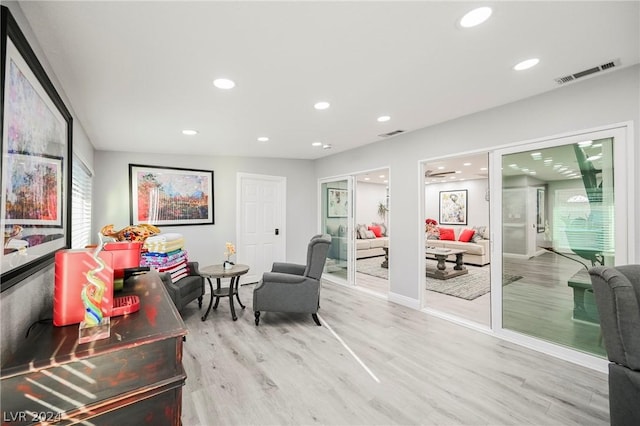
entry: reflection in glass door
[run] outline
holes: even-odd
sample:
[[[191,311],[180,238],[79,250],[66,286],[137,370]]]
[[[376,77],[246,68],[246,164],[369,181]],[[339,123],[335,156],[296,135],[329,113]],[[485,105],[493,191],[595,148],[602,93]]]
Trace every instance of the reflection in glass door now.
[[[321,231],[331,235],[332,240],[324,270],[324,278],[344,284],[354,284],[353,269],[351,265],[351,250],[352,244],[350,236],[353,224],[353,188],[353,178],[349,177],[344,179],[325,182],[321,183]]]
[[[539,144],[540,148],[527,151],[506,152],[501,156],[502,178],[502,328],[605,358],[606,354],[601,338],[598,315],[588,272],[589,268],[596,265],[612,265],[626,261],[626,241],[616,240],[615,227],[625,228],[624,211],[615,199],[624,197],[624,191],[619,191],[623,174],[614,168],[614,161],[619,153],[622,133],[611,130]]]

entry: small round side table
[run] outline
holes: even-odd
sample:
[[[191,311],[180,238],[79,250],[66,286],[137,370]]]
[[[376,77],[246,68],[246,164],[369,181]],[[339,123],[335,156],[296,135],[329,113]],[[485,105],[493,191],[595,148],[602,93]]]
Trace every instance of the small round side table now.
[[[200,275],[208,279],[211,292],[211,296],[208,308],[201,321],[206,320],[212,308],[216,310],[220,297],[228,297],[229,299],[231,313],[233,321],[237,321],[234,305],[233,296],[235,296],[242,309],[246,309],[239,298],[238,292],[239,282],[239,276],[246,274],[249,270],[249,265],[237,264],[230,269],[225,269],[222,264],[219,265],[213,265],[200,268]],[[231,280],[229,287],[221,287],[221,278],[230,278]],[[216,289],[213,288],[212,278],[216,278],[217,284]],[[212,303],[215,296],[215,304]]]

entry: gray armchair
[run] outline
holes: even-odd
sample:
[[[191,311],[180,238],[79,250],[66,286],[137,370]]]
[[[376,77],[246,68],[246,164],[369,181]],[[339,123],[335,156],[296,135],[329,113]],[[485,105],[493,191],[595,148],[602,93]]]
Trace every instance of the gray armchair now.
[[[589,270],[599,315],[603,338],[609,361],[609,388],[610,422],[612,426],[631,425],[640,425],[640,265],[626,265],[614,267],[598,266]]]
[[[198,298],[199,309],[202,307],[202,302],[205,289],[204,284],[204,278],[199,273],[199,262],[188,262],[189,274],[174,283],[172,282],[171,275],[167,272],[160,274],[164,285],[170,297],[180,312],[187,304]]]
[[[331,235],[315,235],[308,244],[307,259],[306,265],[287,263],[274,263],[271,272],[264,273],[262,280],[253,292],[253,307],[255,314],[255,325],[259,325],[261,311],[296,313],[311,313],[316,325],[321,326],[317,313],[319,307],[320,281],[331,242]]]

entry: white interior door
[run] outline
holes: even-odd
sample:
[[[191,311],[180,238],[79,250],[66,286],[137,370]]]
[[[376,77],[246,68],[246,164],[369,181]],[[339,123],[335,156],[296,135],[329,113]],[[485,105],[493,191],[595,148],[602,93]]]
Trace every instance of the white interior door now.
[[[250,267],[249,273],[243,277],[242,282],[247,283],[256,282],[260,280],[264,272],[271,270],[273,262],[285,260],[285,244],[286,238],[285,221],[286,177],[258,175],[238,173],[238,207],[237,230],[238,242],[237,261]]]

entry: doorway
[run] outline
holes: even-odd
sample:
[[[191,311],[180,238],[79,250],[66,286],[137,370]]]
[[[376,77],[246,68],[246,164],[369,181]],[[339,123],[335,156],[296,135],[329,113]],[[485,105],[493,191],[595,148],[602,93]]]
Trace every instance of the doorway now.
[[[425,245],[424,254],[424,270],[420,270],[423,278],[423,307],[430,312],[487,328],[491,327],[491,254],[489,224],[489,177],[488,152],[426,160],[422,165],[424,179],[423,220]]]
[[[259,282],[264,272],[271,270],[273,262],[285,260],[286,244],[285,210],[286,206],[286,178],[278,176],[259,175],[243,173],[237,173],[238,182],[236,230],[238,241],[238,263],[250,265],[249,273],[243,278],[243,282],[248,283]]]
[[[601,338],[598,314],[588,272],[592,266],[628,263],[628,220],[632,220],[627,203],[632,183],[627,181],[625,128],[613,128],[564,137],[496,151],[494,160],[500,167],[495,172],[500,188],[496,193],[496,213],[493,217],[499,236],[495,242],[500,247],[495,251],[502,254],[494,262],[494,272],[502,280],[494,280],[496,314],[495,328],[510,331],[601,358],[607,358]],[[506,284],[504,277],[519,277]]]
[[[391,233],[389,227],[390,201],[389,189],[389,169],[385,168],[355,174],[355,188],[354,192],[355,206],[355,286],[374,295],[386,298],[389,292],[389,247]]]
[[[389,217],[390,211],[389,182],[389,168],[384,168],[356,173],[344,177],[320,180],[319,194],[320,198],[320,230],[332,236],[332,241],[327,258],[323,278],[336,283],[351,286],[376,296],[386,298],[389,292],[389,246],[390,236]]]
[[[354,285],[353,248],[353,241],[352,237],[354,226],[353,214],[354,210],[353,195],[354,179],[351,175],[345,177],[321,180],[319,189],[320,201],[320,220],[319,227],[321,233],[329,234],[332,239],[324,269],[323,278],[329,281],[345,285]]]

